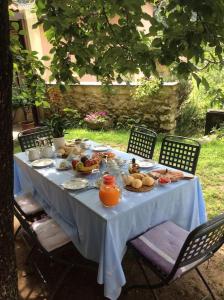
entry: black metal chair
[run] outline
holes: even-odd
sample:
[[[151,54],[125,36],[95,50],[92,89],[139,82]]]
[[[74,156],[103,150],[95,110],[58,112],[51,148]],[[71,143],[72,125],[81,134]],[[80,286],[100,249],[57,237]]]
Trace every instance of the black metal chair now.
[[[147,128],[140,126],[136,126],[132,127],[129,139],[127,151],[129,153],[135,154],[146,159],[152,159],[156,142],[157,136],[157,134],[153,131]]]
[[[58,291],[62,285],[66,277],[71,270],[75,265],[68,257],[64,258],[63,254],[71,245],[73,250],[74,247],[69,238],[55,221],[49,217],[43,218],[30,224],[28,223],[26,219],[20,211],[17,206],[14,206],[14,213],[16,217],[19,221],[22,226],[23,230],[23,236],[26,243],[29,246],[30,250],[28,257],[28,262],[32,263],[35,269],[45,284],[48,283],[46,278],[46,274],[40,269],[39,264],[44,257],[48,259],[49,263],[56,263],[65,266],[63,270],[58,276],[57,282],[55,283],[54,288],[50,295],[47,299],[52,300],[56,295]],[[35,254],[41,255],[42,259],[37,261],[35,259]]]
[[[24,152],[26,150],[37,146],[37,142],[38,138],[40,138],[47,137],[50,144],[52,145],[52,138],[53,140],[52,132],[49,128],[45,127],[37,127],[35,128],[26,130],[19,132],[18,136],[18,140],[20,144],[21,150]]]
[[[199,226],[191,232],[187,231],[170,221],[168,221],[156,226],[137,237],[129,241],[128,244],[134,251],[139,265],[142,271],[147,284],[148,285],[134,285],[126,289],[126,292],[133,288],[147,288],[151,289],[155,299],[158,299],[154,289],[162,287],[169,284],[188,272],[195,269],[208,290],[213,300],[216,299],[212,291],[207,282],[198,268],[199,265],[211,258],[214,254],[224,243],[224,213]],[[145,270],[145,264],[149,266],[152,271],[157,275],[160,280],[158,283],[151,284]]]
[[[25,219],[29,222],[34,222],[34,221],[39,219],[44,215],[46,215],[45,211],[43,209],[40,204],[36,201],[35,200],[31,194],[32,193],[24,193],[22,194],[14,197],[14,205],[16,208]],[[14,236],[16,238],[21,228],[21,223],[20,225],[17,229]]]
[[[186,138],[185,137],[168,135],[163,138],[160,153],[159,159],[159,163],[164,165],[170,167],[194,174],[195,174],[196,169],[199,155],[201,146],[200,143],[192,139]]]

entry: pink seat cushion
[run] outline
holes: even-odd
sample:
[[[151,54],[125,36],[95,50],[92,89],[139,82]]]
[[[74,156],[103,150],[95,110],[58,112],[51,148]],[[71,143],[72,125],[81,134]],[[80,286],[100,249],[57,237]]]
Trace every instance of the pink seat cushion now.
[[[164,276],[168,275],[171,271],[174,265],[182,247],[189,233],[189,232],[178,226],[171,221],[167,221],[153,228],[130,242],[132,246],[136,248],[140,254],[152,263]],[[186,266],[179,268],[175,274],[174,279],[181,276],[185,272],[192,268],[202,260],[202,259]]]

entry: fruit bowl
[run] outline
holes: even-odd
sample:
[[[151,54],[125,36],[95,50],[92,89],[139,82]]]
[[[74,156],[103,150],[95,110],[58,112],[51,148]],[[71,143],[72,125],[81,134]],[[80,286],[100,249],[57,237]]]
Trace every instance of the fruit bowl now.
[[[93,170],[98,169],[99,169],[99,162],[95,159],[90,159],[86,156],[82,156],[80,160],[72,160],[72,163],[73,169],[79,172],[84,174],[88,174],[92,173]]]

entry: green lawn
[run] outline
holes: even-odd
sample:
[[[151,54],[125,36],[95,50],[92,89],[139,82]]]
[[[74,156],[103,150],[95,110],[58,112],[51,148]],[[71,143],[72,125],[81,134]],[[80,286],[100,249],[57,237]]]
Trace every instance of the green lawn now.
[[[209,218],[219,213],[224,211],[224,145],[224,141],[218,140],[214,140],[214,141],[203,143],[198,164],[197,170],[197,174],[200,178],[201,184],[202,184],[203,192],[206,202],[207,210]],[[66,136],[66,139],[79,138],[88,138],[93,140],[111,145],[113,147],[126,151],[129,135],[129,131],[110,131],[106,132],[94,131],[90,131],[83,129],[76,129],[74,130],[70,130]],[[155,151],[154,158],[156,161],[158,158],[161,138],[159,136]],[[15,144],[14,151],[16,152],[20,151],[19,146]]]

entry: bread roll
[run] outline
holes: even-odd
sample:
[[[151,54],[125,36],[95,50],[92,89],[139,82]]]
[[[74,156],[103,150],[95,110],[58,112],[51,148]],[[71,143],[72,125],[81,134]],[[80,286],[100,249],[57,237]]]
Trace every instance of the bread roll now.
[[[131,185],[133,180],[135,179],[131,176],[129,175],[124,175],[122,176],[124,184],[127,185]]]
[[[57,153],[61,153],[59,154],[63,155],[65,154],[65,152],[64,148],[59,148],[57,151]]]
[[[64,148],[66,156],[67,154],[68,156],[71,152],[72,154],[73,148],[74,147],[71,147],[65,146]]]
[[[148,186],[152,186],[154,183],[154,179],[148,176],[145,176],[142,180],[142,184]]]
[[[133,173],[131,176],[136,179],[138,179],[143,180],[141,179],[145,176],[143,174],[139,173]]]
[[[142,181],[139,179],[133,179],[132,183],[131,184],[132,187],[137,189],[142,187]]]

